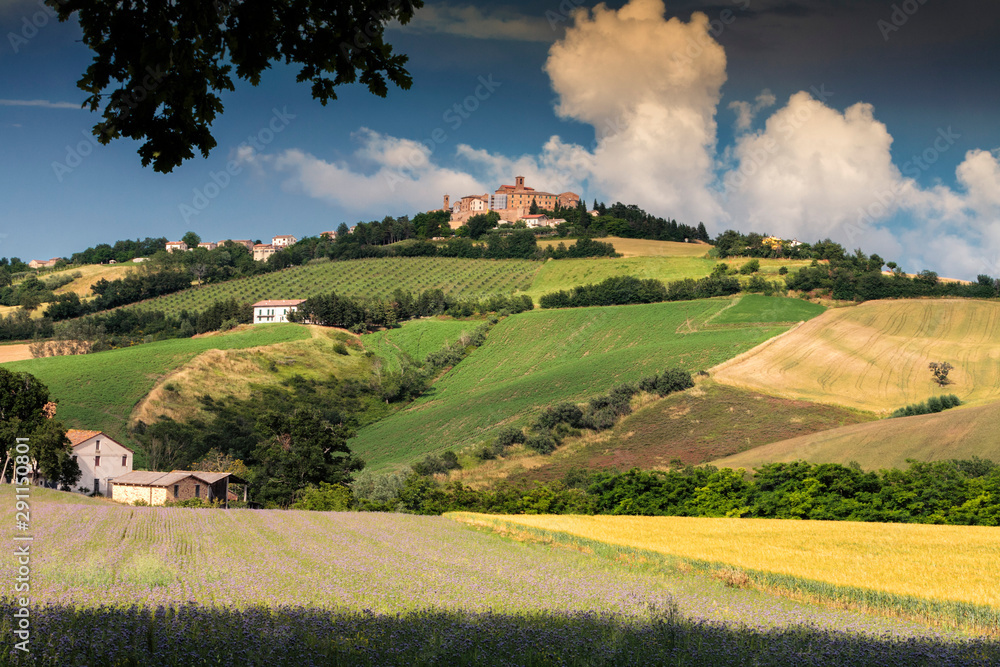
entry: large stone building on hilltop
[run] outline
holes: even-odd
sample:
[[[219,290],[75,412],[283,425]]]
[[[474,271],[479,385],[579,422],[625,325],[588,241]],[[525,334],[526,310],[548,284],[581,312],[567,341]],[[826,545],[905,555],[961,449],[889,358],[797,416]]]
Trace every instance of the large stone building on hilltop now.
[[[471,216],[495,210],[503,221],[516,222],[529,214],[532,203],[536,203],[540,209],[554,210],[557,204],[564,208],[576,207],[581,199],[578,194],[571,192],[556,194],[536,190],[525,185],[523,176],[515,176],[515,185],[501,185],[493,194],[467,195],[451,204],[449,195],[444,195],[443,210],[451,210],[451,227],[461,226]]]

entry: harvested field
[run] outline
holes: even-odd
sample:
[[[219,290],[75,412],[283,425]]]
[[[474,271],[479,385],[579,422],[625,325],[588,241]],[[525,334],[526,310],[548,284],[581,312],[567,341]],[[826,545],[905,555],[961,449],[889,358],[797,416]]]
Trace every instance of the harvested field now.
[[[976,456],[1000,462],[1000,403],[956,409],[934,414],[889,419],[838,428],[776,442],[713,461],[713,466],[750,469],[768,462],[785,462],[804,460],[814,463],[848,463],[855,460],[866,470],[889,468],[905,468],[907,459],[926,461],[958,459],[970,459]]]
[[[974,300],[942,299],[867,302],[854,307],[831,310],[777,339],[766,343],[737,360],[717,366],[712,376],[720,382],[780,396],[885,413],[945,392],[956,394],[966,403],[979,404],[1000,399],[1000,348],[996,343],[1000,334],[1000,303]],[[933,361],[950,363],[955,367],[950,376],[951,384],[942,388],[935,383],[927,365]]]

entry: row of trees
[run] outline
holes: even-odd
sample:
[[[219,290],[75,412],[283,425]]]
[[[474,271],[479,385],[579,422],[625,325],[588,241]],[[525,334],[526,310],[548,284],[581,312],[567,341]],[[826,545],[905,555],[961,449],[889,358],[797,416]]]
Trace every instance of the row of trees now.
[[[805,292],[827,292],[835,299],[861,301],[877,299],[951,296],[969,298],[994,298],[1000,295],[1000,280],[981,274],[973,283],[945,282],[940,280],[935,272],[925,271],[912,277],[905,274],[891,261],[891,275],[882,274],[880,259],[877,255],[865,259],[860,250],[856,255],[840,260],[832,260],[827,264],[815,263],[787,276],[786,283],[789,289]]]
[[[353,506],[359,509],[437,514],[449,511],[470,511],[505,514],[552,513],[713,517],[737,517],[1000,526],[1000,465],[979,458],[928,463],[911,460],[908,468],[866,472],[856,465],[814,464],[803,461],[765,464],[749,475],[743,470],[675,466],[671,471],[586,472],[574,469],[561,482],[516,486],[504,482],[491,489],[476,490],[455,482],[444,484],[414,473],[396,473],[379,479],[366,475],[353,486]]]
[[[687,279],[667,283],[654,279],[641,279],[630,276],[616,276],[608,278],[599,283],[580,286],[543,295],[539,300],[542,308],[559,308],[634,304],[689,300],[736,294],[742,290],[738,279],[716,273],[708,277],[697,280]]]
[[[288,316],[291,322],[309,322],[326,326],[346,328],[358,333],[379,328],[394,327],[398,322],[413,318],[447,314],[457,317],[467,317],[476,314],[496,313],[511,314],[533,309],[533,302],[528,295],[511,296],[495,295],[479,301],[458,301],[447,295],[440,289],[425,290],[417,295],[397,288],[390,299],[372,298],[358,298],[330,293],[309,298]]]
[[[608,393],[593,397],[583,406],[566,402],[548,408],[525,429],[509,427],[501,431],[495,439],[479,447],[475,454],[479,459],[488,460],[502,455],[513,445],[522,444],[540,454],[551,454],[567,437],[580,435],[583,428],[599,432],[612,428],[621,418],[632,413],[631,401],[635,395],[644,392],[662,397],[693,387],[693,381],[689,372],[678,368],[672,368],[660,373],[645,377],[637,382],[625,383],[613,387]]]

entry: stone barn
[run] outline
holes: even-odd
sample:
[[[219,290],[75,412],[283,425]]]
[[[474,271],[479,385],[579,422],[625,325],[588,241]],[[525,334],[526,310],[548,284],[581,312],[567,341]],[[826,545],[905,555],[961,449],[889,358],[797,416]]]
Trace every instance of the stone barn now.
[[[210,501],[217,501],[228,507],[230,483],[246,485],[246,481],[231,473],[175,470],[169,473],[153,471],[135,471],[117,478],[113,481],[112,500],[132,505],[137,501],[143,501],[150,505],[163,505],[167,502],[171,502],[198,498]]]

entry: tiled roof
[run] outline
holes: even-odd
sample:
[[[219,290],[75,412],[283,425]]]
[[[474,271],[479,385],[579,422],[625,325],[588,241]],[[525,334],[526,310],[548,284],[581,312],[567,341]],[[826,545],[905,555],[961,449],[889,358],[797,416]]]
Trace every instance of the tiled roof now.
[[[76,429],[67,429],[67,437],[73,446],[79,445],[89,439],[98,435],[102,435],[127,451],[135,453],[128,447],[123,445],[101,431]]]
[[[68,438],[73,446],[77,445],[101,433],[101,431],[76,429],[69,429],[66,434]]]
[[[253,304],[252,307],[270,307],[293,306],[298,305],[304,302],[304,299],[293,299],[291,300],[264,300]]]
[[[193,477],[207,484],[211,484],[228,477],[235,483],[247,483],[233,473],[220,473],[197,471],[184,471],[176,470],[169,473],[157,471],[134,471],[114,478],[114,484],[126,484],[144,486],[166,487],[177,483],[189,477]]]

